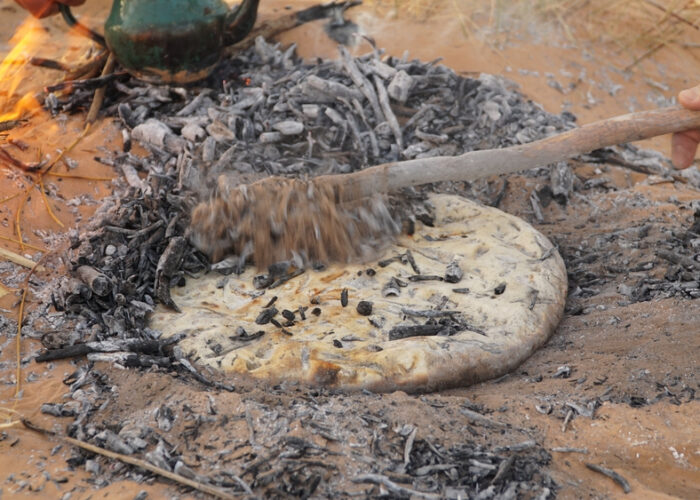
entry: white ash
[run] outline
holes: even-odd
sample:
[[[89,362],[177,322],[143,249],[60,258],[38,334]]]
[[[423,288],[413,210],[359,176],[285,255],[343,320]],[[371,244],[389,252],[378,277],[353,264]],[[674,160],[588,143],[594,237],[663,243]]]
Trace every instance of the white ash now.
[[[72,335],[61,340],[71,342],[98,324],[97,338],[145,336],[145,319],[151,306],[160,300],[152,287],[156,264],[171,238],[183,235],[189,221],[189,192],[202,190],[205,195],[221,173],[240,184],[271,175],[304,177],[330,173],[347,173],[380,163],[441,155],[456,155],[475,150],[504,147],[535,140],[575,127],[575,118],[569,111],[554,116],[520,94],[513,83],[501,77],[483,74],[476,78],[464,78],[443,65],[382,55],[381,50],[353,59],[344,51],[342,61],[304,62],[295,55],[293,46],[284,50],[259,38],[254,47],[222,63],[211,78],[193,87],[152,86],[133,80],[115,81],[107,93],[105,113],[118,116],[129,138],[140,141],[152,154],[141,159],[128,152],[102,156],[99,160],[132,173],[130,186],[120,182],[114,195],[96,215],[90,231],[77,240],[70,258],[95,266],[118,283],[108,302],[81,296],[75,288],[59,301],[68,313],[83,318]],[[664,158],[630,147],[602,149],[584,158],[604,163],[613,152],[631,162],[661,171],[668,165]],[[548,168],[530,173],[556,185],[550,190],[565,202],[578,188],[565,163],[553,175]],[[205,270],[209,264],[190,247],[180,269],[172,276],[171,285],[183,284],[187,275]],[[45,103],[55,108],[78,109],[80,99],[89,103],[92,93],[78,94]],[[414,219],[421,218],[420,190],[409,190],[402,196],[409,199],[404,206]],[[106,225],[126,232],[106,232]],[[453,190],[452,185],[441,185],[436,189]],[[132,235],[145,230],[143,238]],[[134,172],[143,178],[135,183]],[[149,245],[134,244],[148,239]]]
[[[322,165],[335,162],[334,171],[353,171],[383,162],[448,154],[456,155],[472,150],[501,147],[534,140],[574,127],[575,117],[567,112],[557,115],[548,114],[538,105],[524,98],[509,81],[490,75],[482,75],[477,79],[461,77],[445,66],[402,58],[382,57],[379,51],[355,59],[343,52],[343,61],[323,61],[313,64],[303,63],[291,49],[284,50],[259,38],[255,46],[223,64],[208,85],[226,80],[225,89],[199,88],[187,90],[165,86],[147,87],[132,81],[118,82],[119,104],[112,104],[134,139],[171,154],[177,154],[181,145],[185,145],[185,153],[195,164],[216,161],[235,143],[244,143],[231,163],[246,162],[257,175],[292,173],[314,175],[328,172]],[[275,144],[279,155],[270,159],[268,144]],[[239,75],[237,81],[219,77],[232,73]],[[169,134],[176,134],[180,142],[173,140]],[[183,105],[182,94],[189,96]]]

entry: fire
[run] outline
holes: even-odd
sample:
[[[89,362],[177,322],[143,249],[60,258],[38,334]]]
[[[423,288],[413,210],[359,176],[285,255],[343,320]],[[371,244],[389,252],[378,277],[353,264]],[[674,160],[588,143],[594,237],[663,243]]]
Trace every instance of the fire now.
[[[40,108],[32,90],[27,91],[23,89],[27,84],[31,85],[30,60],[40,49],[48,45],[48,36],[38,20],[33,17],[29,17],[17,30],[10,41],[12,48],[0,65],[0,121],[18,119]],[[18,101],[17,98],[21,92],[25,92]]]

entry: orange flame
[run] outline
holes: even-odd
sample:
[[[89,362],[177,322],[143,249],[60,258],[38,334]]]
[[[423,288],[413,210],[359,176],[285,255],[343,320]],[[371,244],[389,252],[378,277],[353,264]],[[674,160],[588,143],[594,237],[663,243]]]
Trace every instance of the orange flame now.
[[[0,65],[0,121],[18,119],[31,112],[40,109],[40,105],[35,98],[32,91],[26,91],[20,99],[16,100],[23,87],[31,84],[32,79],[29,71],[29,63],[31,59],[47,42],[47,36],[39,21],[30,16],[17,30],[10,41],[12,48]]]

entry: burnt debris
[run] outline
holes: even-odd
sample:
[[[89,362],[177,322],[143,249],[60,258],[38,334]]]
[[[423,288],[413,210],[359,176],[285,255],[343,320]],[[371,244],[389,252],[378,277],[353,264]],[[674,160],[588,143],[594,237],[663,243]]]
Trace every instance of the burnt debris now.
[[[572,114],[550,115],[512,89],[507,81],[486,74],[477,79],[460,77],[444,65],[392,57],[381,58],[380,50],[355,59],[341,49],[341,60],[306,64],[295,55],[293,46],[284,50],[259,38],[253,47],[222,63],[213,76],[197,87],[153,86],[122,76],[107,79],[105,114],[119,117],[123,127],[125,151],[97,158],[123,172],[125,183],[98,213],[89,231],[77,236],[70,257],[75,272],[86,265],[97,278],[81,275],[90,292],[75,287],[63,287],[54,299],[57,306],[82,318],[81,329],[90,329],[96,340],[144,336],[147,316],[158,301],[175,310],[168,288],[184,284],[187,276],[205,271],[210,265],[185,239],[192,203],[215,187],[218,176],[225,175],[233,185],[269,175],[299,176],[349,172],[382,162],[438,155],[453,155],[476,149],[506,146],[535,139],[575,126]],[[49,93],[45,104],[53,113],[74,111],[88,103],[90,95],[79,86],[66,96]],[[296,269],[259,275],[254,284],[259,288],[273,288],[304,271]],[[424,220],[426,212],[418,195],[402,207],[412,219]],[[126,150],[133,138],[151,153],[147,158],[139,158]],[[240,272],[245,265],[245,253],[235,261],[220,265],[222,272]],[[450,266],[444,279],[459,282],[459,267]],[[411,254],[399,258],[420,275]],[[400,294],[399,288],[386,288],[388,294]]]
[[[154,339],[159,335],[146,327],[146,319],[158,302],[177,310],[169,288],[183,285],[188,277],[213,269],[225,274],[244,270],[246,253],[213,265],[187,241],[187,231],[192,205],[215,188],[219,175],[227,176],[229,185],[245,183],[269,175],[296,177],[348,172],[383,162],[501,147],[535,140],[576,126],[572,114],[551,115],[518,93],[507,80],[486,74],[476,78],[462,77],[438,63],[383,56],[380,50],[354,59],[343,49],[340,60],[305,63],[295,55],[294,46],[284,49],[258,38],[254,46],[223,62],[208,80],[194,87],[152,86],[121,75],[107,80],[105,113],[120,118],[125,150],[97,157],[123,174],[122,183],[98,211],[87,232],[72,234],[68,259],[75,278],[65,279],[52,295],[55,307],[75,319],[75,334],[50,334],[43,339],[49,348],[77,342],[135,338]],[[578,302],[598,294],[603,286],[621,275],[637,281],[620,283],[618,291],[632,302],[677,295],[694,299],[700,295],[698,211],[684,233],[658,222],[613,232],[600,231],[593,245],[559,245],[569,271],[572,299],[569,310],[586,311]],[[564,203],[588,190],[604,190],[606,185],[578,178],[568,164],[529,173],[547,185],[530,196],[536,220],[544,220],[542,205],[548,198]],[[448,184],[406,190],[392,202],[409,223],[433,224],[422,194],[427,189],[482,196],[488,202],[502,198],[508,185],[503,182],[495,194],[487,187],[467,190]],[[584,157],[589,161],[660,165],[660,158],[627,145],[616,150],[608,148]],[[384,260],[378,265],[411,267],[414,281],[438,279],[458,284],[464,274],[457,261],[447,264],[444,276],[422,275],[410,252]],[[256,289],[275,288],[304,272],[299,262],[276,265],[254,279]],[[88,104],[91,94],[78,85],[68,95],[48,94],[44,105],[54,113],[73,111]],[[650,247],[646,240],[662,232],[662,248],[646,261],[631,263],[618,259],[620,247]],[[396,277],[383,285],[383,296],[399,296],[407,283]],[[129,152],[133,138],[151,153],[145,159]],[[494,283],[494,294],[505,293],[505,284]],[[470,293],[457,285],[455,293]]]
[[[209,391],[234,390],[198,372],[175,344],[147,328],[147,318],[158,302],[177,309],[169,290],[214,267],[187,240],[190,210],[198,197],[207,194],[223,174],[235,185],[273,174],[294,177],[349,172],[379,163],[507,146],[531,141],[575,126],[572,114],[551,115],[518,93],[506,80],[488,75],[468,79],[439,64],[380,55],[380,50],[355,59],[343,51],[341,61],[302,62],[293,51],[258,39],[255,46],[224,62],[207,82],[194,87],[150,86],[119,73],[99,82],[107,85],[105,114],[120,117],[124,149],[98,158],[124,175],[112,196],[97,212],[90,227],[82,233],[73,232],[67,257],[73,276],[64,279],[53,293],[53,305],[74,323],[66,336],[53,332],[42,340],[51,350],[41,355],[41,361],[77,356],[193,377]],[[143,453],[148,461],[165,469],[242,494],[266,493],[269,498],[315,495],[336,498],[334,452],[307,438],[360,443],[343,458],[359,473],[352,478],[367,497],[515,498],[519,495],[550,499],[557,488],[546,472],[550,454],[533,440],[495,446],[470,440],[499,438],[492,430],[508,427],[470,408],[453,414],[433,412],[429,418],[447,430],[457,421],[467,438],[445,445],[409,424],[399,425],[381,411],[356,414],[373,397],[370,393],[337,398],[326,392],[270,387],[261,401],[241,400],[246,411],[234,416],[221,409],[223,402],[178,401],[177,395],[144,418],[98,419],[114,399],[108,380],[90,362],[68,377],[72,401],[41,407],[49,415],[76,418],[68,427],[68,435],[128,454]],[[684,231],[660,221],[615,232],[598,228],[590,244],[560,244],[568,268],[573,304],[600,293],[602,286],[624,275],[619,291],[630,302],[670,296],[700,297],[700,207]],[[546,184],[530,197],[534,216],[546,222],[543,208],[549,200],[571,204],[582,192],[608,189],[600,179],[579,179],[568,165],[529,174]],[[452,311],[404,311],[410,322],[388,332],[391,340],[423,335],[442,336],[465,330],[485,334]],[[459,285],[464,273],[457,262],[446,264],[444,276],[422,275],[410,253],[389,258],[381,266],[404,266],[414,272],[413,280],[442,280],[455,284],[454,293],[475,293]],[[105,468],[80,451],[70,461],[90,469],[96,486],[127,476],[141,482],[151,477],[125,467]],[[49,92],[44,105],[53,113],[72,112],[88,107],[92,94],[87,83],[64,96]],[[259,324],[301,321],[326,313],[312,301],[312,307],[278,311],[271,299],[258,318]],[[392,201],[406,213],[410,223],[433,224],[420,188]],[[287,262],[254,279],[255,289],[275,288],[305,271]],[[626,262],[618,249],[636,244],[642,250],[661,240],[659,251],[645,261]],[[487,183],[470,193],[498,206],[509,184],[502,181],[493,193]],[[373,323],[371,303],[340,293],[341,305],[357,301],[356,311]],[[243,270],[246,254],[214,266],[223,275]],[[399,296],[407,283],[395,277],[383,285],[383,296]],[[660,397],[683,403],[696,395],[666,388]],[[227,430],[215,447],[201,438],[219,428]],[[298,421],[306,439],[285,435],[290,421]],[[242,330],[233,332],[239,340],[251,341],[265,334]],[[150,152],[145,159],[129,152],[134,139]],[[633,148],[621,148],[629,164],[644,155]],[[610,160],[610,149],[585,157],[596,162]],[[197,473],[184,463],[191,456],[202,457]],[[425,403],[426,410],[450,405],[437,399]],[[494,294],[508,294],[505,284],[494,283]],[[583,412],[573,406],[567,410],[568,420]],[[454,186],[437,185],[428,189],[454,191]],[[353,338],[343,338],[337,348],[351,345]],[[489,428],[476,431],[469,422]]]

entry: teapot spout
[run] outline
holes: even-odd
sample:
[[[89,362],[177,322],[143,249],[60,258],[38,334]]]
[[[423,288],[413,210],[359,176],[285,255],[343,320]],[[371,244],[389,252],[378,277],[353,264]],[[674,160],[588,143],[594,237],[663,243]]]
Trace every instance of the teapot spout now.
[[[251,31],[255,23],[257,16],[257,12],[259,4],[259,0],[243,0],[236,9],[227,14],[225,21],[224,42],[226,46],[232,45],[244,39]]]

